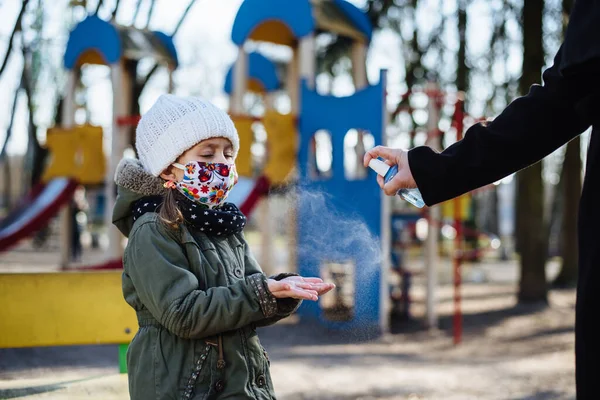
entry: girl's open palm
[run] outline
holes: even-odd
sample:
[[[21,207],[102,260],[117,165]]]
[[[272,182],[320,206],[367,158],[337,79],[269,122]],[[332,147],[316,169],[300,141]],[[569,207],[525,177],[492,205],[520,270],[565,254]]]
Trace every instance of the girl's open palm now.
[[[269,289],[276,298],[293,298],[307,300],[317,301],[318,297],[332,290],[335,286],[334,284],[324,283],[322,279],[318,278],[306,278],[299,276],[292,276],[279,281],[269,279],[268,282]]]

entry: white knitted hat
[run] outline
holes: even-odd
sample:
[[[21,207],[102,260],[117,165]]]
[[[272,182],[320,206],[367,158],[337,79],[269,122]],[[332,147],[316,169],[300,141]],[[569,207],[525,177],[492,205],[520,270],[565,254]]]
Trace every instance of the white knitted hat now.
[[[231,119],[225,112],[209,102],[199,97],[179,97],[174,95],[166,94],[160,96],[156,102],[142,117],[137,127],[136,134],[136,148],[141,162],[145,169],[154,176],[158,176],[182,154],[189,149],[205,139],[220,137],[229,139],[233,145],[234,159],[239,151],[239,136]]]

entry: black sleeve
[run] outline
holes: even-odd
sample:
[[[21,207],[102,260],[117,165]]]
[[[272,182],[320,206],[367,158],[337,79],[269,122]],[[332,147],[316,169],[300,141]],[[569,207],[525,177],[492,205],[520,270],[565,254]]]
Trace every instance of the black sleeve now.
[[[600,2],[597,0],[576,0],[571,12],[569,24],[567,28],[560,65],[560,70],[563,75],[567,76],[578,73],[588,62],[600,58]]]
[[[600,63],[597,58],[587,62],[578,68],[578,73],[564,76],[560,70],[563,45],[558,52],[553,66],[543,73],[543,85],[533,85],[528,94],[513,101],[494,121],[476,124],[468,129],[463,140],[438,153],[427,147],[417,147],[408,152],[408,157],[411,171],[427,205],[437,204],[503,178],[540,160],[587,129],[599,115]]]

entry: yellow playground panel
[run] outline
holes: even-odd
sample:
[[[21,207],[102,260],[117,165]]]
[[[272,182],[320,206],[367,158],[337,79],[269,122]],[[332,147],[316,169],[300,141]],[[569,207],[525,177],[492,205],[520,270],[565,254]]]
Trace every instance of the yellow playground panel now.
[[[254,122],[252,118],[244,117],[235,117],[233,120],[239,136],[240,142],[240,146],[236,161],[236,169],[239,175],[245,177],[253,177],[251,148],[253,141],[253,135],[252,126]]]
[[[137,329],[137,320],[134,310],[124,301],[121,286],[121,271],[41,273],[15,274],[10,273],[0,274],[0,323],[0,348],[6,348],[110,343],[117,344],[130,342]]]
[[[106,344],[119,344],[120,362],[120,372],[126,372],[125,354],[127,347],[137,330],[138,325],[135,312],[123,299],[121,285],[121,271],[91,272],[76,272],[16,274],[8,273],[0,274],[0,333],[0,348],[11,348],[48,346]]]
[[[298,136],[296,128],[296,116],[289,114],[281,114],[273,110],[267,110],[264,116],[261,120],[265,128],[267,135],[268,158],[262,174],[267,176],[271,184],[280,184],[284,183],[295,166],[298,142]],[[236,167],[240,176],[249,177],[253,177],[251,147],[254,140],[253,135],[252,126],[256,120],[252,117],[238,116],[233,118],[237,130],[240,138],[240,147],[236,161]]]
[[[470,214],[471,204],[471,197],[468,193],[459,197],[458,200],[460,203],[460,220],[463,221],[468,219]],[[442,215],[444,219],[455,219],[455,199],[444,202],[441,206],[442,210]]]
[[[298,135],[296,129],[296,119],[294,115],[288,114],[284,115],[272,110],[267,110],[263,122],[267,133],[268,153],[268,159],[264,169],[264,173],[269,179],[272,184],[283,184],[289,176],[296,164],[296,158],[298,143]]]
[[[70,129],[58,128],[52,128],[48,130],[46,144],[51,156],[50,163],[44,174],[43,178],[45,182],[58,177],[70,177],[85,185],[101,184],[106,176],[106,162],[103,151],[103,131],[101,127],[89,125],[82,125]]]

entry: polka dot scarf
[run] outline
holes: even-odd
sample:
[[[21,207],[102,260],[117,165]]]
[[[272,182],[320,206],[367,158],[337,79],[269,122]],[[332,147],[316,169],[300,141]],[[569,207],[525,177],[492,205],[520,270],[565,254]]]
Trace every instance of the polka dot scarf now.
[[[210,209],[187,199],[182,196],[178,196],[177,204],[184,217],[187,224],[204,233],[211,236],[228,236],[242,231],[247,223],[247,219],[234,203],[225,203],[219,208]],[[144,197],[134,204],[132,209],[134,222],[147,212],[158,212],[164,199],[160,196]]]

